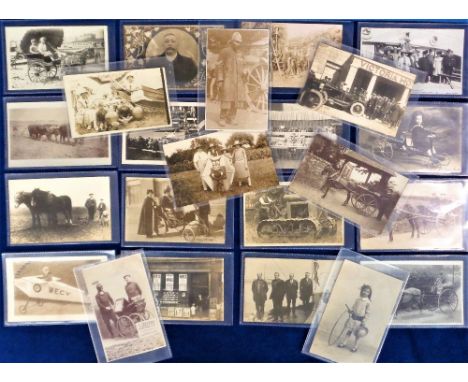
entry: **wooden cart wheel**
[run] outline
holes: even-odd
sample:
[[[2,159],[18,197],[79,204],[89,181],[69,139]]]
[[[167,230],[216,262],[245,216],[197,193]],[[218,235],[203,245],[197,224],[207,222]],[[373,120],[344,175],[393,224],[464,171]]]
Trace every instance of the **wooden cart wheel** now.
[[[440,295],[438,301],[439,309],[444,313],[448,313],[453,312],[457,309],[458,305],[458,296],[454,290],[450,289],[445,289]]]
[[[373,156],[376,160],[380,160],[382,158],[389,160],[393,159],[394,153],[393,147],[392,144],[383,139],[375,142],[372,146],[372,152]]]
[[[126,316],[122,316],[118,318],[117,323],[117,327],[119,331],[120,334],[124,337],[132,337],[136,335],[137,331],[134,323],[130,317]]]
[[[256,110],[260,111],[264,111],[268,109],[268,93],[269,85],[268,68],[262,65],[258,65],[254,67],[248,72],[247,77],[246,83],[247,89],[247,101],[250,107]]]
[[[356,196],[352,199],[352,203],[357,210],[362,214],[366,216],[371,217],[375,216],[378,209],[378,202],[375,196],[371,194],[365,194],[361,194]]]
[[[37,62],[33,62],[28,65],[28,76],[31,81],[35,83],[44,82],[48,79],[48,75],[47,70],[44,64]]]

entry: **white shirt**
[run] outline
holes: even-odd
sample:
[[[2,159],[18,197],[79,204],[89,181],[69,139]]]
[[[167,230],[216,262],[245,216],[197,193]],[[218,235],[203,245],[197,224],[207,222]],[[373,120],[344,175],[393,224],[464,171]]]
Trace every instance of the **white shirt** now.
[[[208,154],[206,152],[202,151],[198,151],[194,154],[193,161],[194,165],[197,170],[197,171],[202,172],[206,164],[208,158]]]
[[[368,298],[358,297],[355,301],[353,305],[352,310],[356,316],[368,318],[367,317],[369,314],[371,302]]]

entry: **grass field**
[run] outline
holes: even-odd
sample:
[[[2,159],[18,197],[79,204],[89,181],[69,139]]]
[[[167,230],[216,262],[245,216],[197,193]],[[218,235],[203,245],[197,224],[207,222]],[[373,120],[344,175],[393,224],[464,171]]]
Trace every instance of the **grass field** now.
[[[16,209],[12,209],[10,213],[10,240],[12,244],[45,243],[76,242],[92,242],[107,241],[111,240],[111,226],[106,227],[102,227],[97,220],[87,224],[87,210],[83,207],[73,207],[73,225],[66,225],[62,214],[59,214],[59,224],[55,227],[48,227],[45,215],[41,215],[41,219],[42,227],[33,229],[31,215],[29,211],[26,207]]]
[[[278,185],[278,180],[272,158],[265,158],[248,162],[252,184],[250,188],[246,183],[240,188],[235,179],[230,190],[226,192],[203,191],[203,189],[199,172],[195,170],[172,173],[170,176],[174,193],[176,205],[181,207],[188,205],[242,194],[246,192],[270,188]]]

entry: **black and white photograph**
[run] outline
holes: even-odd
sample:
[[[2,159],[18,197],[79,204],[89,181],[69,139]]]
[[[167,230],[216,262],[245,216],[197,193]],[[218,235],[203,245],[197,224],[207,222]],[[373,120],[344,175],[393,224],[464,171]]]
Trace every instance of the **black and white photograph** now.
[[[279,325],[283,324],[302,325],[310,324],[322,295],[323,288],[333,264],[333,260],[292,258],[259,257],[244,257],[243,270],[243,301],[241,301],[243,315],[241,319],[243,323],[253,323]]]
[[[268,246],[281,247],[304,246],[310,247],[319,246],[339,246],[344,245],[344,219],[324,210],[288,189],[289,182],[281,182],[278,187],[244,194],[243,203],[243,231],[244,247],[261,247]]]
[[[87,311],[91,318],[90,325],[96,323],[98,331],[98,338],[93,337],[93,341],[99,344],[98,349],[102,348],[104,361],[109,362],[121,360],[151,352],[168,346],[160,317],[147,272],[143,253],[139,252],[120,257],[118,259],[95,265],[85,267],[75,268],[75,274],[79,285],[85,295],[85,299],[90,305]],[[101,361],[100,354],[97,359]]]
[[[301,106],[296,103],[271,103],[270,108],[269,117],[270,121],[269,132],[269,140],[275,163],[277,169],[296,169],[301,161],[307,149],[310,145],[313,137],[316,133],[333,136],[341,135],[342,129],[342,124],[340,120],[333,119]]]
[[[339,24],[298,23],[272,22],[258,22],[246,21],[241,23],[242,28],[259,29],[257,28],[270,29],[271,37],[271,67],[272,73],[271,86],[277,88],[302,88],[307,78],[307,74],[310,64],[310,60],[313,55],[313,51],[320,40],[325,40],[332,41],[337,44],[341,44],[343,35],[343,25]]]
[[[376,27],[367,26],[360,29],[360,46],[361,54],[372,59],[383,59],[393,63],[403,70],[416,69],[423,72],[423,76],[416,81],[413,92],[417,94],[428,95],[463,95],[463,79],[465,32],[463,28],[440,28],[434,27],[426,28]]]
[[[107,242],[112,241],[112,220],[117,212],[111,210],[111,178],[107,176],[91,176],[43,178],[25,178],[7,180],[7,209],[8,237],[10,245],[69,243]]]
[[[336,362],[361,363],[372,363],[377,358],[389,324],[393,317],[394,312],[400,301],[400,294],[406,282],[397,278],[349,260],[343,260],[322,315],[315,328],[315,334],[308,350],[311,355]]]
[[[416,79],[416,75],[411,73],[338,48],[322,41],[318,46],[313,57],[305,85],[301,91],[298,100],[299,104],[321,113],[385,135],[394,137],[397,133]]]
[[[4,264],[5,289],[4,293],[6,308],[5,323],[9,325],[18,325],[71,323],[86,322],[87,318],[83,305],[82,294],[76,283],[73,270],[76,267],[107,261],[113,252],[99,254],[95,251],[88,252],[84,251],[64,254],[46,253],[42,252],[21,254],[3,254]]]
[[[33,102],[6,102],[6,109],[7,116],[6,120],[8,151],[8,167],[12,168],[92,166],[104,166],[112,164],[111,146],[110,137],[71,138],[66,103],[61,101],[35,101]]]
[[[86,65],[105,68],[109,59],[108,36],[108,27],[103,25],[57,26],[46,25],[42,26],[5,26],[6,62],[8,89],[13,91],[32,90],[46,90],[59,89],[63,87],[62,81],[63,75],[73,68],[80,70],[86,70]]]
[[[166,144],[163,147],[168,167],[168,175],[171,181],[176,206],[181,207],[242,194],[246,192],[270,188],[278,185],[278,179],[266,133],[254,132],[229,132],[225,131],[205,135],[177,142]]]
[[[224,259],[213,257],[159,257],[151,255],[147,257],[148,266],[151,274],[153,292],[158,300],[162,318],[166,321],[178,321],[195,322],[200,321],[208,323],[224,322],[225,318],[224,293]]]
[[[208,30],[207,59],[207,91],[206,98],[207,130],[266,130],[268,126],[268,121],[270,66],[270,46],[269,42],[270,34],[269,29],[222,29],[214,28]]]
[[[383,262],[411,272],[392,323],[393,326],[406,327],[464,326],[464,262],[460,260],[433,259],[429,260],[392,260],[384,260]]]
[[[126,60],[130,65],[137,64],[141,61],[151,62],[152,58],[163,58],[172,64],[173,75],[176,89],[181,90],[201,90],[205,88],[207,72],[207,29],[212,28],[222,29],[223,25],[201,25],[197,24],[185,25],[153,24],[137,25],[123,25],[123,54]]]
[[[449,104],[430,102],[432,103],[409,105],[401,123],[400,128],[395,138],[388,137],[376,134],[363,130],[359,131],[359,146],[373,153],[376,159],[382,158],[395,163],[407,173],[445,175],[462,173],[463,167],[464,112],[464,106],[453,103]]]
[[[307,199],[311,202],[340,216],[371,232],[382,232],[388,221],[406,186],[408,179],[387,166],[375,161],[356,151],[345,146],[337,141],[317,133],[313,138],[312,142],[289,187],[290,190]]]
[[[226,218],[227,206],[226,199],[219,199],[199,204],[176,208],[174,204],[174,195],[168,178],[127,176],[125,179],[125,229],[124,236],[126,242],[163,243],[187,243],[224,244],[226,236]]]
[[[163,149],[164,144],[170,143],[186,139],[193,136],[199,135],[205,131],[205,107],[204,103],[194,102],[171,102],[170,107],[172,118],[172,127],[156,130],[147,130],[136,132],[124,133],[122,136],[122,164],[129,165],[156,165],[160,166],[166,164]]]
[[[165,68],[160,67],[113,71],[85,74],[78,74],[66,75],[63,79],[72,138],[105,135],[128,131],[169,127],[172,125]]]
[[[360,249],[365,250],[464,250],[464,236],[465,206],[467,198],[467,188],[464,181],[421,179],[409,183],[391,215],[385,228],[382,233],[377,234],[361,229],[360,234]]]

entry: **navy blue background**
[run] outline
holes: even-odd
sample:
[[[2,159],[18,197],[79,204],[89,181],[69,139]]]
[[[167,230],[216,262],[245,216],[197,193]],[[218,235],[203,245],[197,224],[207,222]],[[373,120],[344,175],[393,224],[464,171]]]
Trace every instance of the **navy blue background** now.
[[[167,362],[317,362],[312,358],[300,353],[307,333],[306,329],[286,327],[246,326],[239,325],[239,290],[241,256],[239,243],[240,237],[239,231],[240,223],[239,199],[235,199],[234,243],[234,272],[233,326],[213,326],[167,325],[166,329],[174,357]],[[0,324],[0,362],[92,362],[96,361],[87,325],[31,327],[5,327]],[[379,359],[380,362],[468,362],[468,329],[390,329]],[[0,240],[0,251],[5,253],[6,224],[4,196],[4,177],[0,175],[0,214],[2,222]],[[112,21],[108,24],[114,27],[109,30],[109,39],[113,41],[119,52],[120,44],[120,22]],[[348,37],[358,33],[353,22],[346,27]],[[20,251],[47,250],[51,247],[23,247]],[[113,249],[120,250],[120,246],[108,244],[93,249]],[[69,22],[56,20],[42,23],[53,25],[65,25]],[[4,134],[0,132],[0,147],[4,147]],[[0,170],[4,169],[4,157],[0,154]],[[3,307],[3,291],[0,291],[0,307]],[[2,51],[2,67],[4,64],[4,51]],[[193,20],[188,22],[203,23],[203,21]],[[0,319],[3,323],[3,308]],[[120,185],[114,192],[120,192]],[[352,41],[344,41],[351,46]],[[80,245],[72,248],[80,250]],[[232,23],[231,19],[222,22]],[[466,20],[457,22],[467,24]],[[54,248],[61,251],[66,248]],[[304,254],[308,251],[296,251]],[[4,111],[0,107],[0,114]],[[331,250],[330,254],[337,254]],[[1,122],[4,116],[0,115]]]

